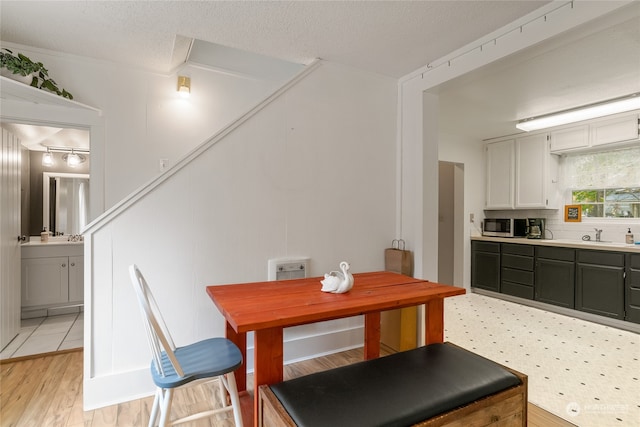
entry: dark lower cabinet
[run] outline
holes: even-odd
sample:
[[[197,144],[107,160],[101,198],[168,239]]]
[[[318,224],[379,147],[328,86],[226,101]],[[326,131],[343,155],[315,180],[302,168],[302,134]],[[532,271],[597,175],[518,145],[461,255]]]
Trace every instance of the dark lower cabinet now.
[[[576,285],[576,299],[575,308],[582,311],[618,319],[624,320],[624,274],[625,258],[623,253],[587,250],[578,250],[578,255]]]
[[[625,308],[626,316],[625,320],[636,323],[640,323],[640,254],[627,254],[626,259],[625,297]]]
[[[535,292],[534,299],[546,303],[568,308],[574,308],[575,302],[575,249],[539,246],[535,248],[536,257],[535,274]]]
[[[500,243],[490,242],[482,242],[472,241],[472,259],[471,286],[498,292],[500,292]]]
[[[631,253],[586,249],[576,249],[563,247],[482,241],[471,241],[471,286],[526,299],[532,299],[545,303],[635,323],[640,323],[640,253]]]
[[[512,244],[504,243],[501,248],[501,293],[527,299],[534,299],[534,246],[518,244]]]

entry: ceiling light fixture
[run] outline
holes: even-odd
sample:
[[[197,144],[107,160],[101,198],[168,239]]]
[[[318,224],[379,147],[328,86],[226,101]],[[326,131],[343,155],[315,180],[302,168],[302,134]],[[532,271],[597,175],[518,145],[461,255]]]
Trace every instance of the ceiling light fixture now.
[[[516,125],[517,128],[524,131],[532,131],[581,121],[633,110],[640,109],[640,93],[635,93],[630,95],[605,101],[555,113],[531,118],[519,121]]]
[[[190,78],[185,76],[178,76],[177,89],[178,92],[180,96],[184,98],[189,97],[191,89],[190,82]]]
[[[43,152],[42,161],[42,165],[45,166],[53,166],[54,162],[54,158],[53,154],[48,147],[47,150],[44,154]]]

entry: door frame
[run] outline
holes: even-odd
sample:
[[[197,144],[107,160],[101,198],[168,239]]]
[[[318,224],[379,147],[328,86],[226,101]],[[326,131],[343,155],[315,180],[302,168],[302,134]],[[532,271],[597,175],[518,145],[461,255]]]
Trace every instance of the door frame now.
[[[12,89],[22,94],[20,100],[5,98],[0,100],[0,122],[17,123],[45,126],[88,129],[92,156],[90,170],[90,222],[105,211],[105,191],[104,187],[105,175],[104,161],[105,157],[105,120],[100,110],[77,102],[64,99],[55,95],[51,95],[50,99],[42,95],[39,90],[34,91],[31,87],[22,84],[23,88],[19,86]],[[85,269],[84,286],[85,301],[89,295],[88,288],[91,278],[87,276],[90,269]],[[90,252],[92,248],[85,247],[85,253]],[[3,78],[3,85],[7,79]],[[89,344],[85,342],[85,347]]]
[[[464,238],[465,234],[464,209],[464,163],[439,160],[438,198],[439,202],[438,213],[438,281],[442,283],[443,278],[450,278],[450,283],[443,282],[455,286],[464,287]],[[449,176],[449,183],[442,178]],[[440,271],[446,268],[450,271]],[[443,258],[452,262],[443,261]],[[448,238],[452,242],[446,242]]]
[[[100,110],[72,101],[68,101],[69,105],[61,107],[60,104],[46,104],[39,100],[36,104],[8,99],[2,99],[0,103],[0,122],[16,123],[67,128],[87,129],[89,133],[91,152],[90,179],[90,220],[96,219],[105,209],[104,179],[105,175],[104,159],[105,155],[105,121]]]

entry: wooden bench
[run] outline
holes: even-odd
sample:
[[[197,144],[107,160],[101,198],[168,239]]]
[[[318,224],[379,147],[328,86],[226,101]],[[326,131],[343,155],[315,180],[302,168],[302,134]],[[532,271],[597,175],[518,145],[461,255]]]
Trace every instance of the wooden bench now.
[[[305,376],[259,388],[259,425],[265,427],[312,427],[347,426],[351,427],[394,426],[419,426],[424,427],[447,426],[527,426],[527,376],[449,343],[431,345]]]

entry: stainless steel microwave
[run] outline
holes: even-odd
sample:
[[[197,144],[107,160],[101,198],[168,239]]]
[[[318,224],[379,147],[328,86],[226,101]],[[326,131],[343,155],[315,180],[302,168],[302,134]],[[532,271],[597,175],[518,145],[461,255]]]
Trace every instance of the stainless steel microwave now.
[[[501,237],[523,237],[527,235],[526,231],[527,227],[526,223],[526,219],[500,218],[487,218],[483,220],[482,235],[486,236]]]

